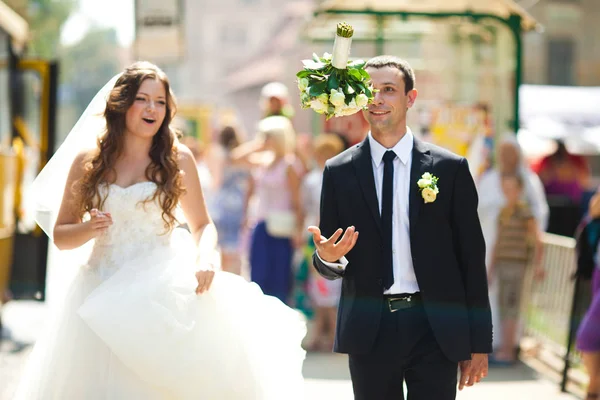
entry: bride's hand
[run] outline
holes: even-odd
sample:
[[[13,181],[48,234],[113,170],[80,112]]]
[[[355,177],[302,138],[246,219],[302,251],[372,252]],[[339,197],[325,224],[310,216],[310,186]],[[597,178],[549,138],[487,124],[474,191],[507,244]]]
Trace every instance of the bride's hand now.
[[[196,289],[196,294],[201,294],[210,289],[215,273],[213,270],[201,270],[197,271],[195,275],[198,282],[198,285]]]
[[[88,223],[92,231],[93,237],[97,237],[106,231],[113,223],[111,214],[107,212],[102,212],[97,209],[92,209],[90,212],[90,220],[86,223]]]

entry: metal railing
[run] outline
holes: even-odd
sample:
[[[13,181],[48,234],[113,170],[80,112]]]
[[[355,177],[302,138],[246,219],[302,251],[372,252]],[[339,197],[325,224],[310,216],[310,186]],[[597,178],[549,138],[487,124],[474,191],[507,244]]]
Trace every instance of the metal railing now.
[[[543,261],[546,274],[542,282],[534,282],[531,271],[526,275],[525,289],[525,300],[524,304],[526,320],[525,331],[527,335],[536,339],[542,344],[557,347],[560,351],[564,351],[568,336],[571,306],[574,293],[574,282],[572,278],[576,266],[575,239],[546,233],[543,236]]]
[[[585,282],[577,281],[573,278],[577,266],[576,242],[573,238],[543,233],[543,261],[546,274],[544,280],[540,282],[534,281],[531,271],[526,275],[524,302],[524,335],[535,339],[540,347],[564,360],[562,390],[566,390],[569,368],[573,365],[581,364],[580,354],[574,348],[575,333],[580,321],[588,306],[590,294]]]

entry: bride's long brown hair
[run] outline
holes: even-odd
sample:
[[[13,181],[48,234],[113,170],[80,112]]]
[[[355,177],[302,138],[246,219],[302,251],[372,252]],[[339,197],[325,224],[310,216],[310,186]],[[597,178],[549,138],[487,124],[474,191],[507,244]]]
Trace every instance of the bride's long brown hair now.
[[[176,103],[166,74],[156,66],[148,62],[136,62],[124,70],[111,91],[105,108],[106,132],[99,137],[97,144],[98,148],[86,163],[84,176],[74,187],[79,210],[82,215],[94,208],[102,209],[107,195],[102,196],[99,190],[100,185],[114,183],[116,173],[114,166],[123,149],[123,144],[126,127],[126,113],[135,100],[139,88],[146,79],[158,80],[164,85],[167,99],[165,119],[153,138],[149,154],[151,161],[145,172],[146,178],[157,185],[157,189],[149,201],[159,200],[166,229],[170,229],[176,224],[175,211],[180,197],[184,192],[181,176],[177,160],[178,155],[176,146],[177,136],[170,124],[176,113]]]

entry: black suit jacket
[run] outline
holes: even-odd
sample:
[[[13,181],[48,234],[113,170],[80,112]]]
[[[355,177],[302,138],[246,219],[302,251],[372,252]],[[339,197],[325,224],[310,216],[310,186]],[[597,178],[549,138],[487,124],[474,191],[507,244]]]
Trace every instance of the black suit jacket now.
[[[465,159],[436,146],[415,139],[412,154],[409,203],[410,237],[413,265],[428,318],[436,339],[445,355],[453,361],[469,359],[472,353],[492,353],[492,328],[485,263],[485,245],[477,212],[478,198],[474,183]],[[324,265],[314,254],[313,263],[318,272],[327,279],[343,279],[337,319],[337,328],[334,352],[361,354],[370,352],[377,336],[383,303],[382,238],[381,224],[369,143],[368,139],[328,161],[324,171],[321,198],[320,227],[323,236],[329,237],[340,227],[355,226],[360,235],[355,246],[346,256],[349,262],[344,272],[335,271]],[[425,204],[416,183],[426,171],[438,177],[439,193],[435,202]]]

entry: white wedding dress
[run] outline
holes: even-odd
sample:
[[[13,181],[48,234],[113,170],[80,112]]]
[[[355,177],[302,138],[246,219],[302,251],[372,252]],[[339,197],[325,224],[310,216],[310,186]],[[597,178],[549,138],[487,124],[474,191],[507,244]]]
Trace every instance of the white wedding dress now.
[[[16,395],[18,400],[138,400],[192,399],[213,400],[274,400],[303,398],[302,365],[305,353],[299,344],[307,331],[300,315],[275,298],[263,294],[258,286],[232,274],[218,271],[209,291],[201,295],[195,295],[196,249],[189,232],[178,228],[166,234],[160,208],[155,202],[141,203],[157,190],[153,182],[144,182],[125,188],[110,184],[104,210],[112,214],[114,223],[105,234],[95,240],[88,262],[80,268],[62,307],[32,352]]]

